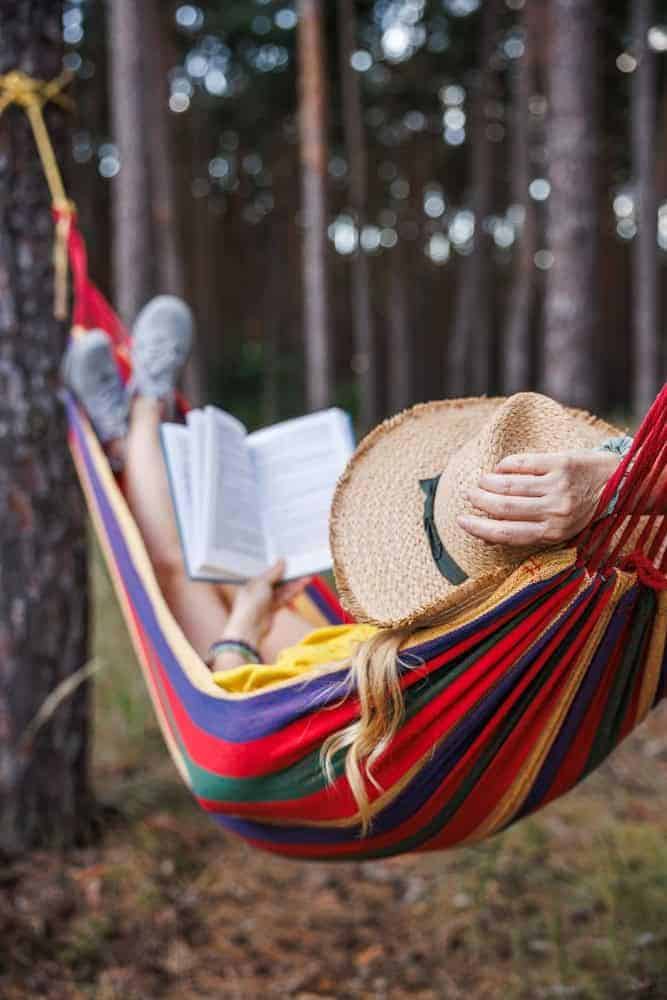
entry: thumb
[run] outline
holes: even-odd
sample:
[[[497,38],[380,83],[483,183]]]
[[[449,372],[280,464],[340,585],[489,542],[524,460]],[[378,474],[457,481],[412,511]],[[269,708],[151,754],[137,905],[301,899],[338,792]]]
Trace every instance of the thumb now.
[[[272,566],[261,575],[260,579],[269,584],[274,585],[280,582],[284,576],[286,565],[284,559],[280,559]]]

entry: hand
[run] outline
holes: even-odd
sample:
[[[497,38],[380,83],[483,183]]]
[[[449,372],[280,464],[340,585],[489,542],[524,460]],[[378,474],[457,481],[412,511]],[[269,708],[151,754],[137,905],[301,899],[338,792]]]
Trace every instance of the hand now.
[[[269,569],[238,588],[235,594],[229,618],[226,625],[223,637],[243,639],[257,646],[270,630],[275,614],[304,588],[306,580],[297,580],[278,586],[285,572],[285,563],[281,559]]]
[[[462,515],[458,518],[459,525],[476,537],[489,542],[513,546],[554,545],[573,538],[590,522],[596,510],[603,488],[621,461],[621,457],[605,451],[583,450],[549,454],[526,454],[506,456],[492,472],[481,475],[478,486],[468,492],[467,499],[486,516]]]

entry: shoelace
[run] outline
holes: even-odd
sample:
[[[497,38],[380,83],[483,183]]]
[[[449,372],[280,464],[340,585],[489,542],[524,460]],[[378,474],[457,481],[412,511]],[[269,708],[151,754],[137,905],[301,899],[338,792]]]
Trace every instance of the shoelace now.
[[[104,429],[115,429],[116,424],[124,420],[125,414],[125,404],[123,395],[119,385],[115,371],[100,372],[98,385],[96,389],[95,398],[99,408],[97,420],[104,425]]]

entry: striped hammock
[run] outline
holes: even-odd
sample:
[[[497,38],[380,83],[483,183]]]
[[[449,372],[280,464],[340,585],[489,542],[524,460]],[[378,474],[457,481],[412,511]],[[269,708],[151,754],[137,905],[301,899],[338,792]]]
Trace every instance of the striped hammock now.
[[[169,751],[196,800],[222,826],[260,848],[302,859],[363,859],[449,847],[489,836],[566,792],[596,767],[644,718],[665,693],[667,670],[667,517],[634,514],[651,492],[660,511],[667,503],[667,385],[635,436],[633,448],[604,492],[598,509],[603,512],[620,484],[616,513],[596,521],[571,548],[540,555],[523,564],[473,617],[463,615],[404,651],[400,677],[406,704],[405,722],[374,772],[380,787],[367,786],[375,817],[369,834],[362,836],[355,802],[344,774],[344,759],[336,759],[336,783],[327,786],[318,755],[325,739],[358,717],[358,698],[344,687],[346,671],[339,666],[244,695],[223,692],[186,640],[160,592],[139,531],[90,425],[71,397],[67,399],[71,448],[93,521]],[[127,333],[105,299],[88,280],[85,247],[73,222],[68,237],[75,296],[73,335],[101,326],[113,337],[120,367],[128,373]],[[348,620],[323,581],[312,580],[298,608],[315,626]]]

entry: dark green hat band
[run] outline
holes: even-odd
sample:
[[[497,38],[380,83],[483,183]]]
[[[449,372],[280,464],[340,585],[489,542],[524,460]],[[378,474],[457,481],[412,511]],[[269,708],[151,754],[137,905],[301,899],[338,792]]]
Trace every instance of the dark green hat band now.
[[[420,480],[420,486],[424,494],[424,526],[429,542],[433,559],[441,574],[451,583],[457,586],[468,580],[468,576],[447,551],[439,535],[434,518],[434,506],[436,493],[441,476],[435,478]]]

